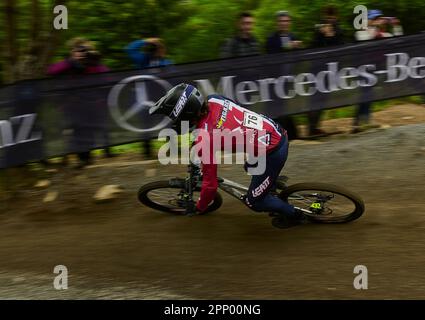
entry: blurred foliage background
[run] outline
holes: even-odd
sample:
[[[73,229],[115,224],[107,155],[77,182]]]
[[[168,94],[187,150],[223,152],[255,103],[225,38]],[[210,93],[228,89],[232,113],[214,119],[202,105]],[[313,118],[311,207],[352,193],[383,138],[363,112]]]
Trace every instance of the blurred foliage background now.
[[[250,10],[256,18],[255,34],[262,45],[275,27],[274,13],[278,10],[288,10],[293,17],[292,31],[308,46],[311,42],[315,24],[320,22],[320,14],[322,6],[333,5],[339,9],[340,22],[345,34],[346,41],[353,41],[353,9],[355,5],[364,4],[370,9],[381,9],[386,16],[395,16],[400,19],[406,35],[425,31],[425,3],[421,0],[366,0],[362,1],[352,0],[340,1],[324,0],[198,0],[25,0],[1,0],[2,12],[0,18],[0,37],[1,53],[0,60],[1,84],[9,83],[22,79],[44,77],[46,65],[64,58],[68,55],[67,40],[79,36],[95,41],[98,49],[102,54],[104,63],[113,70],[134,68],[131,62],[122,49],[131,41],[146,37],[160,37],[164,39],[168,50],[168,57],[175,63],[183,63],[217,58],[223,41],[235,33],[237,16],[241,11]],[[69,18],[67,30],[53,30],[53,7],[63,3],[68,9]]]

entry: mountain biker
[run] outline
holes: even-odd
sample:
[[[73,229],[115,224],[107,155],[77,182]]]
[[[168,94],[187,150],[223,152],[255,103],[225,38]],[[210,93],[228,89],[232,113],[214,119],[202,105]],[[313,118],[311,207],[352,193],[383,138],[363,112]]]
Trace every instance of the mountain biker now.
[[[181,83],[170,90],[150,108],[149,114],[163,114],[171,118],[175,125],[187,120],[191,126],[203,131],[212,139],[214,130],[221,130],[240,131],[245,137],[244,144],[254,143],[259,151],[258,144],[265,144],[265,154],[260,156],[264,156],[266,165],[264,173],[253,175],[245,200],[246,205],[255,211],[269,212],[278,217],[279,227],[285,228],[299,223],[304,217],[301,211],[269,192],[273,190],[276,181],[286,161],[288,154],[288,138],[285,130],[272,120],[265,116],[257,114],[238,105],[232,100],[220,95],[210,95],[205,99],[196,87],[189,84]],[[214,198],[218,187],[217,174],[217,165],[212,161],[206,161],[201,156],[203,177],[200,195],[195,208],[199,213],[207,210],[209,204]],[[247,135],[247,129],[251,129],[257,139],[251,139]],[[204,139],[195,139],[195,145],[205,143]],[[249,163],[245,163],[246,172]],[[215,157],[212,151],[210,157]]]

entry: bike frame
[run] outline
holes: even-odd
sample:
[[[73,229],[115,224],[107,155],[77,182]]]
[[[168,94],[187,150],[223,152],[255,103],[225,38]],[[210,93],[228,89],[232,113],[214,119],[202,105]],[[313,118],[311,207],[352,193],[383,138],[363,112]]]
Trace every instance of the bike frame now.
[[[224,191],[239,200],[243,201],[244,196],[248,191],[248,187],[233,181],[224,178],[218,177],[218,188]],[[200,176],[199,172],[199,168],[192,163],[188,165],[188,171],[189,175],[186,179],[186,183],[185,190],[188,194],[191,200],[193,195],[194,185],[197,187],[201,187],[202,182],[199,178]]]
[[[195,203],[193,200],[193,190],[195,189],[193,186],[201,187],[202,182],[199,178],[199,168],[192,163],[188,165],[188,171],[189,175],[186,181],[186,190],[188,193],[186,212],[190,215],[194,213]],[[246,195],[248,191],[248,187],[233,181],[224,178],[218,177],[218,188],[222,190],[230,195],[243,202]],[[294,207],[306,213],[311,214],[312,212],[308,210],[302,208]],[[281,183],[286,187],[285,183],[288,177],[282,177]]]
[[[219,188],[232,196],[242,201],[243,201],[244,197],[248,191],[248,187],[245,186],[230,180],[222,178],[218,178],[219,180]]]

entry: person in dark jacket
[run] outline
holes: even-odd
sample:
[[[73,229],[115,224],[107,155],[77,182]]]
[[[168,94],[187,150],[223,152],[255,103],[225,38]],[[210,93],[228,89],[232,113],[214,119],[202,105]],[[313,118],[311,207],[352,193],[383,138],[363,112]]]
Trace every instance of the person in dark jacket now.
[[[266,45],[266,53],[279,53],[288,50],[300,48],[302,44],[294,34],[290,32],[291,24],[292,20],[291,17],[287,11],[279,11],[276,13],[277,31],[272,34],[267,40]]]
[[[227,40],[222,49],[220,56],[221,58],[238,57],[243,56],[256,55],[260,54],[260,48],[259,44],[257,40],[252,33],[255,21],[253,16],[249,12],[244,12],[239,15],[238,25],[239,33],[234,37]]]
[[[323,47],[336,45],[340,45],[344,44],[343,33],[339,26],[338,17],[338,13],[336,8],[332,6],[326,6],[323,10],[321,23],[316,26],[313,43],[313,47]]]
[[[278,11],[276,14],[277,31],[270,36],[268,38],[266,42],[266,53],[271,54],[280,53],[289,50],[300,48],[302,44],[294,34],[290,32],[292,19],[287,11]],[[275,120],[278,122],[287,129],[289,140],[297,139],[298,135],[296,125],[293,117],[289,116],[283,116],[273,120]],[[281,71],[282,74],[290,74],[291,65],[284,65]]]
[[[332,6],[328,6],[323,9],[322,14],[323,20],[322,18],[321,23],[316,25],[316,28],[313,41],[313,47],[317,48],[331,46],[340,45],[344,44],[343,33],[339,26],[338,19],[338,13],[336,8]],[[326,132],[325,132],[319,128],[319,124],[322,111],[313,111],[308,113],[309,127],[308,126],[309,135],[314,137],[326,135]]]

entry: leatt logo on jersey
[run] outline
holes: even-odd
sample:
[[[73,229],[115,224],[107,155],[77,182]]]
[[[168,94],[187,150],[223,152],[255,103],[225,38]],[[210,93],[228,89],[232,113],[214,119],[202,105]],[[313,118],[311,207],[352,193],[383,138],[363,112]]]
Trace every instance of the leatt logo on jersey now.
[[[261,195],[267,188],[270,184],[270,178],[269,176],[256,188],[255,188],[252,192],[253,197],[257,197]]]
[[[230,105],[230,101],[226,100],[225,99],[224,103],[220,118],[218,122],[216,127],[217,129],[221,128],[223,124],[226,120],[227,119],[227,115]]]

